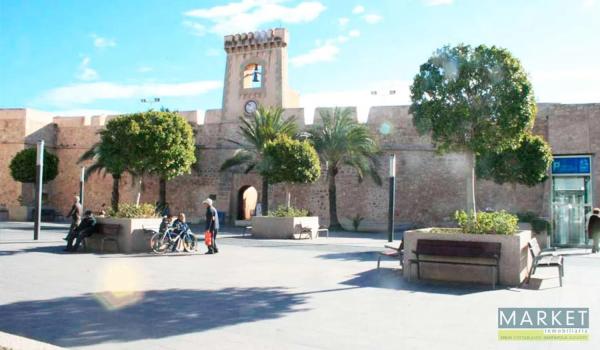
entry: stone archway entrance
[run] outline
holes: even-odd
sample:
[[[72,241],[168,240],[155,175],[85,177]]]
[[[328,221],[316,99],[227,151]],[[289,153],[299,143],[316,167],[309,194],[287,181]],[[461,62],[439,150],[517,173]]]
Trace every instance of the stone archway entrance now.
[[[237,220],[249,220],[254,213],[256,206],[258,197],[258,193],[256,189],[252,186],[247,185],[240,188],[238,192],[238,207]]]

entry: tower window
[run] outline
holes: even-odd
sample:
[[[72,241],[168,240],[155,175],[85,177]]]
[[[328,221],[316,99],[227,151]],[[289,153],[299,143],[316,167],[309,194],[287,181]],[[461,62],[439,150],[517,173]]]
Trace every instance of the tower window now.
[[[262,78],[263,69],[262,65],[257,64],[249,64],[245,67],[244,71],[243,82],[243,89],[252,88],[258,88],[262,87]]]

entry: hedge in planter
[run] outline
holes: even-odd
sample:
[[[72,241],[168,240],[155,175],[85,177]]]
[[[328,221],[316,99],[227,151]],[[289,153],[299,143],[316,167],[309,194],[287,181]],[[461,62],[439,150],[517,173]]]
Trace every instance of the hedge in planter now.
[[[463,233],[482,234],[490,234],[511,235],[517,232],[518,228],[518,219],[516,215],[513,215],[505,211],[493,212],[489,213],[483,212],[478,213],[476,218],[472,212],[468,214],[464,211],[457,211],[455,214],[455,218]]]

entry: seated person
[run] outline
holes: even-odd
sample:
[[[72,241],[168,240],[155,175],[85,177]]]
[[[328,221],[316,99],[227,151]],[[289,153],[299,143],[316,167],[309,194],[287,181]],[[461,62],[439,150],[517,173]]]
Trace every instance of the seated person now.
[[[186,232],[190,230],[189,226],[186,222],[186,217],[184,213],[179,213],[178,218],[174,221],[172,226],[173,228],[174,233],[180,236],[183,236]],[[173,252],[178,247],[174,246],[173,246]]]
[[[91,211],[87,210],[84,215],[84,217],[81,222],[78,226],[67,238],[67,246],[64,251],[76,251],[84,238],[91,236],[95,230],[96,220]],[[73,245],[73,242],[76,238],[75,245]]]
[[[159,232],[162,233],[166,232],[168,229],[172,227],[172,216],[163,216],[163,218],[159,228]]]

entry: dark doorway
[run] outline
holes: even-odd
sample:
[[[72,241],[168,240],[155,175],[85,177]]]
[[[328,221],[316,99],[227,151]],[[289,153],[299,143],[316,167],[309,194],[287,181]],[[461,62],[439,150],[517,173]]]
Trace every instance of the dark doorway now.
[[[252,186],[244,186],[239,189],[238,195],[238,209],[237,220],[249,220],[254,213],[256,207],[258,195],[257,189]]]

